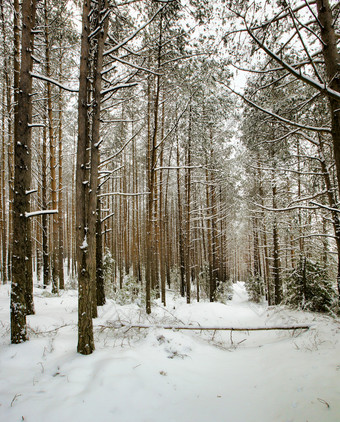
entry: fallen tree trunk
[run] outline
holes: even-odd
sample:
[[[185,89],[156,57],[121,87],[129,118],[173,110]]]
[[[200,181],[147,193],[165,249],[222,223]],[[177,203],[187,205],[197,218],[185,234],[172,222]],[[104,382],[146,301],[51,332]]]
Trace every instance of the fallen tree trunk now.
[[[134,328],[143,329],[156,328],[170,330],[183,330],[212,331],[256,331],[279,330],[296,330],[298,329],[307,330],[312,326],[308,325],[302,325],[280,326],[271,326],[249,327],[226,327],[204,326],[200,326],[184,325],[180,326],[174,325],[159,325],[137,324],[126,324],[119,322],[117,323],[113,322],[104,328],[115,328],[113,329],[124,328],[130,329]]]

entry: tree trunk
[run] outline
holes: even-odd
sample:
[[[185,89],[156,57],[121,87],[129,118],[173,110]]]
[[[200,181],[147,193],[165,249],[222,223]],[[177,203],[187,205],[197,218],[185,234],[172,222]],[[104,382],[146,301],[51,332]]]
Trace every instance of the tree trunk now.
[[[279,245],[279,241],[278,232],[277,221],[276,217],[274,217],[273,228],[273,271],[274,287],[274,291],[275,305],[277,305],[281,303],[282,299],[282,285],[280,275],[280,268]]]
[[[42,243],[43,265],[43,287],[46,288],[49,283],[49,265],[48,242],[48,218],[47,214],[42,214]],[[43,136],[42,159],[42,209],[43,211],[47,210],[47,148],[47,141],[46,124],[43,129]]]
[[[104,286],[103,261],[103,254],[101,226],[101,221],[100,217],[101,213],[100,211],[101,205],[100,198],[98,198],[97,209],[96,232],[96,269],[97,267],[96,274],[96,288],[97,306],[103,306],[106,302]]]
[[[32,69],[32,57],[34,38],[32,31],[35,23],[36,0],[22,0],[22,14],[23,18],[21,52],[21,65],[19,83],[18,102],[16,111],[14,128],[15,150],[14,196],[13,213],[13,248],[11,304],[11,343],[20,343],[27,340],[26,313],[33,313],[33,300],[31,300],[32,287],[32,274],[27,273],[32,268],[26,265],[31,259],[31,242],[29,228],[29,221],[25,214],[29,211],[29,197],[27,193],[31,187],[31,137],[32,107],[31,99],[32,89],[32,79],[30,73]],[[30,300],[28,304],[26,299]]]
[[[91,9],[89,0],[84,0],[83,5],[82,25],[81,48],[80,71],[78,106],[78,135],[77,156],[76,179],[76,200],[77,204],[76,209],[77,245],[78,287],[78,342],[77,351],[82,354],[86,355],[91,354],[94,350],[92,311],[91,282],[88,263],[88,234],[87,230],[88,202],[88,182],[86,176],[87,155],[86,151],[88,143],[89,132],[88,121],[88,105],[89,79],[90,74],[89,55],[90,46],[89,42],[90,28],[90,23],[89,16]]]
[[[59,269],[58,267],[59,281],[59,288],[64,290],[64,216],[63,193],[63,125],[62,127],[63,121],[62,122],[63,112],[63,103],[62,92],[61,87],[59,91],[58,104],[58,163],[58,168],[59,172],[58,177],[58,233],[59,250],[58,261]],[[62,73],[63,67],[62,69],[63,58],[61,54],[59,69],[59,75],[61,80]],[[62,82],[60,79],[60,83]]]
[[[98,170],[100,158],[99,154],[100,136],[101,89],[102,83],[103,56],[104,46],[107,30],[107,19],[104,20],[103,26],[92,39],[90,48],[94,50],[92,66],[92,128],[91,137],[90,186],[89,197],[88,220],[88,237],[89,271],[92,294],[92,316],[97,317],[97,295],[96,291],[97,275],[97,265],[96,258],[97,254],[96,243],[97,236],[96,235],[97,222],[100,217],[97,207],[98,203]],[[96,9],[96,13],[93,15],[92,30],[95,30],[103,24],[100,22],[103,11],[107,9],[107,0],[99,0]]]
[[[329,3],[329,0],[317,0],[318,18],[320,22],[321,36],[323,43],[323,55],[330,88],[334,89],[335,91],[340,92],[340,58],[337,43],[337,36],[333,22],[332,10]],[[334,157],[335,158],[339,198],[340,196],[340,102],[329,96],[329,100],[331,115],[331,126],[333,143]],[[339,301],[340,304],[340,271],[337,277],[337,282]]]
[[[328,203],[330,207],[334,209],[337,208],[337,203],[332,181],[329,172],[328,168],[325,161],[324,147],[323,142],[321,136],[319,136],[319,142],[318,149],[321,167],[327,192]],[[336,211],[332,211],[332,216],[333,228],[336,242],[337,252],[337,280],[340,281],[340,224],[339,213]],[[340,290],[338,290],[338,294],[340,294]]]
[[[191,168],[190,170],[191,162],[191,142],[192,120],[192,109],[190,105],[189,112],[189,116],[188,135],[186,147],[186,161],[185,182],[186,218],[185,241],[185,269],[186,291],[186,295],[187,303],[189,304],[191,300],[191,239],[190,232],[191,228],[190,221],[190,215],[191,209],[190,205],[191,199]]]
[[[53,124],[54,122],[52,104],[52,87],[50,82],[46,82],[47,90],[47,105],[48,127],[49,147],[50,167],[51,189],[51,194],[52,202],[51,206],[53,210],[57,209],[57,191],[56,168],[56,149]],[[52,234],[51,243],[51,267],[52,289],[52,293],[57,293],[59,288],[58,259],[58,214],[52,214],[51,216],[50,225],[52,229],[49,234]],[[44,5],[45,31],[45,45],[46,75],[47,79],[51,77],[50,59],[49,24],[48,13],[49,5],[48,0],[45,0]]]
[[[159,263],[160,275],[161,299],[164,306],[166,306],[166,266],[165,268],[166,261],[164,233],[164,206],[163,183],[163,172],[161,169],[159,179],[159,190],[158,194],[159,200],[158,225],[158,233],[159,237],[158,242],[158,249]],[[163,102],[162,123],[162,139],[164,135],[164,104]],[[163,146],[160,155],[160,167],[164,166],[163,165],[163,159],[164,151]]]
[[[182,297],[185,297],[185,290],[186,286],[185,281],[185,255],[184,250],[183,227],[183,222],[182,199],[181,189],[180,170],[180,161],[179,142],[177,137],[177,168],[178,166],[177,173],[177,193],[178,205],[177,203],[178,211],[178,238],[179,254],[180,276],[180,293]]]

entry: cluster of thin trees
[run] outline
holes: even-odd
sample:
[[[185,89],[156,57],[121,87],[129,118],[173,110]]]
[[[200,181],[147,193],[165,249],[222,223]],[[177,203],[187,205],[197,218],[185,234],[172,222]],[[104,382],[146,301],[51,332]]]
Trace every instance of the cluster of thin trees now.
[[[105,305],[105,283],[122,290],[129,275],[145,294],[146,312],[151,313],[153,291],[166,304],[167,287],[176,288],[188,302],[205,297],[214,302],[228,281],[259,275],[264,279],[264,291],[270,304],[279,304],[284,298],[284,270],[295,266],[300,255],[321,259],[330,272],[335,269],[333,256],[340,255],[340,237],[337,205],[340,173],[340,96],[338,40],[339,5],[319,0],[292,7],[284,1],[274,12],[268,3],[264,18],[246,2],[183,4],[179,1],[117,2],[106,0],[80,2],[60,1],[1,1],[3,75],[1,79],[0,269],[2,282],[11,281],[11,341],[17,343],[27,340],[26,316],[34,313],[33,279],[45,287],[51,284],[53,294],[64,288],[66,278],[77,280],[79,292],[78,352],[89,355],[94,349],[92,318],[97,317],[97,306]],[[229,87],[231,64],[253,72],[245,92],[239,95],[245,105],[242,120],[238,114],[240,106]],[[224,23],[224,45],[204,35],[204,29],[217,13]],[[103,258],[110,254],[114,263],[112,278],[104,281]],[[80,14],[83,22],[80,30],[75,24]]]

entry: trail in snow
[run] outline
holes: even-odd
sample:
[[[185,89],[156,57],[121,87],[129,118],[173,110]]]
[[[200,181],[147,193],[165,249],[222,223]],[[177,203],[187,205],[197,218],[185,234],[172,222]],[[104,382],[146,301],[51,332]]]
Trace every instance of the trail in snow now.
[[[289,422],[338,422],[340,418],[340,321],[326,316],[294,311],[283,308],[269,308],[264,304],[258,305],[248,302],[243,283],[234,286],[233,300],[227,304],[203,302],[187,305],[183,299],[169,295],[166,309],[158,302],[150,317],[136,305],[119,306],[111,301],[100,310],[98,319],[94,320],[96,352],[88,357],[76,353],[77,331],[77,296],[75,291],[69,290],[56,297],[49,297],[41,290],[35,289],[36,315],[27,318],[31,328],[30,341],[20,345],[9,345],[9,286],[0,286],[0,421],[55,422],[94,422],[159,422]],[[107,321],[120,321],[131,323],[182,323],[187,324],[249,326],[306,323],[313,325],[309,332],[237,332],[187,332],[163,330],[159,328],[147,330],[127,329],[111,330]]]

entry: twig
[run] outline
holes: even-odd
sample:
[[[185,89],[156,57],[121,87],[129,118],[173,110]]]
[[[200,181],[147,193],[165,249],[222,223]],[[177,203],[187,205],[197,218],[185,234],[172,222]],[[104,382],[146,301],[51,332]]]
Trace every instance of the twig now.
[[[45,331],[37,331],[32,328],[33,327],[28,327],[28,328],[32,333],[36,335],[47,334],[55,332],[62,328],[71,326],[75,326],[75,324],[65,324],[63,325],[62,325],[53,329]]]
[[[327,406],[327,408],[330,408],[330,406],[328,402],[327,403],[324,399],[318,398],[316,399]]]
[[[10,406],[11,407],[12,407],[15,401],[18,397],[22,395],[23,394],[15,394],[15,395],[12,400]]]

